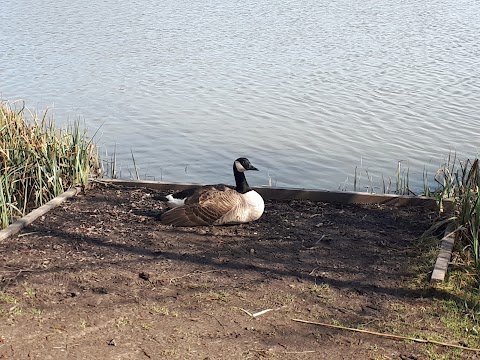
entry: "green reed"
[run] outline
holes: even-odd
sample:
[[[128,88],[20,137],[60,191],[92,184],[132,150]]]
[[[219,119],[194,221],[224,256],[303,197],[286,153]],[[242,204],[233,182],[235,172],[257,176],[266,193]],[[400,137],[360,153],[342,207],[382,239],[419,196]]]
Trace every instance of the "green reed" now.
[[[438,189],[429,192],[435,196],[439,205],[440,209],[443,209],[442,203],[444,198],[454,199],[454,214],[442,222],[444,223],[449,222],[454,224],[455,232],[463,247],[467,247],[471,249],[471,253],[478,269],[480,270],[480,194],[480,170],[479,159],[469,160],[463,161],[457,160],[455,156],[449,156],[447,162],[437,172],[435,179],[438,185]]]
[[[381,186],[375,186],[373,176],[368,169],[364,169],[363,171],[357,167],[355,167],[353,178],[353,191],[364,191],[368,193],[376,193],[376,189],[381,191],[379,192],[385,194],[408,195],[416,195],[410,188],[410,180],[409,167],[402,167],[403,160],[397,162],[397,166],[394,178],[390,177],[387,180],[382,173],[381,176]],[[367,185],[361,186],[363,172],[366,176],[367,180]],[[346,186],[342,189],[345,190]]]
[[[480,196],[479,192],[480,184],[480,179],[479,160],[475,159],[473,162],[469,160],[465,163],[461,163],[460,169],[457,171],[455,180],[457,187],[455,194],[455,198],[457,205],[458,220],[457,221],[457,229],[459,227],[460,237],[468,241],[466,243],[472,247],[473,254],[476,265],[480,268],[479,238],[480,218]]]
[[[22,216],[32,209],[42,205],[72,186],[85,186],[91,177],[99,175],[100,165],[96,147],[87,137],[85,132],[81,130],[78,122],[62,131],[55,128],[53,120],[47,118],[47,112],[40,118],[23,107],[19,111],[10,102],[0,101],[0,228],[7,226],[13,218]]]

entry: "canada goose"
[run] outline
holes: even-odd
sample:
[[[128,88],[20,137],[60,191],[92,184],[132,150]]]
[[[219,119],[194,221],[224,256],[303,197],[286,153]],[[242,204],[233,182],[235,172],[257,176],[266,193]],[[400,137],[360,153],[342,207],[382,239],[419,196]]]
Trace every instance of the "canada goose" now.
[[[248,170],[259,170],[253,166],[247,158],[237,158],[233,164],[233,171],[237,187],[233,188],[223,184],[217,185],[211,185],[187,190],[166,196],[167,206],[171,208],[162,214],[160,219],[163,224],[177,226],[220,225],[245,223],[259,219],[263,213],[264,209],[264,202],[262,197],[255,191],[250,188],[243,173]]]

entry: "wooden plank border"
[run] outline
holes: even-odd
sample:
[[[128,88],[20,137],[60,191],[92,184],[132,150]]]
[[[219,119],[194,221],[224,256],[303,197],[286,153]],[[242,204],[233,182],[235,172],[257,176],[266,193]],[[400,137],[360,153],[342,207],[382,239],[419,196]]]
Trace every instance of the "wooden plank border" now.
[[[393,206],[421,206],[427,209],[437,209],[438,207],[435,199],[428,197],[406,196],[386,194],[375,194],[359,192],[350,192],[328,191],[309,189],[280,188],[272,187],[252,187],[257,191],[266,199],[277,200],[290,200],[294,199],[315,201],[331,203],[356,204],[381,204]],[[152,181],[141,181],[110,179],[102,179],[100,182],[132,187],[144,187],[159,190],[169,190],[178,191],[197,186],[201,186],[204,184],[190,184],[171,183]],[[453,209],[453,202],[449,200],[444,200],[444,207],[447,212]]]
[[[59,205],[66,200],[74,196],[79,192],[79,188],[71,188],[60,195],[51,200],[42,206],[32,211],[28,214],[21,218],[15,221],[4,229],[0,231],[0,242],[8,237],[17,233],[25,227],[30,224],[38,218]]]
[[[445,279],[449,263],[451,258],[454,245],[455,233],[454,226],[450,224],[444,232],[444,236],[441,241],[439,253],[432,273],[431,280],[433,282],[443,282]]]

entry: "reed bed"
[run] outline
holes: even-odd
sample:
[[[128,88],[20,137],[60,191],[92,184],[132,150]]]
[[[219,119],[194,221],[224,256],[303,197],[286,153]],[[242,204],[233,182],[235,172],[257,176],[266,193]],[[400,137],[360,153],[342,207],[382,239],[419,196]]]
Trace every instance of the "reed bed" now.
[[[40,118],[23,107],[17,110],[14,104],[1,100],[0,105],[0,229],[7,226],[14,218],[23,216],[31,210],[42,205],[72,186],[86,186],[90,178],[99,175],[101,167],[96,146],[88,138],[77,122],[63,130],[59,130],[55,128],[53,119],[47,117],[47,111]]]
[[[473,160],[468,159],[464,161],[458,160],[455,155],[450,154],[445,164],[440,167],[435,175],[434,179],[437,184],[436,189],[432,190],[425,185],[425,195],[436,197],[440,210],[443,210],[442,203],[444,199],[452,199],[455,205],[453,214],[446,214],[446,216],[441,216],[437,222],[424,234],[427,235],[439,228],[449,224],[453,225],[454,232],[456,240],[455,245],[462,262],[461,267],[467,269],[473,266],[475,274],[474,278],[473,287],[480,291],[480,190],[480,164],[478,158]]]
[[[360,191],[360,192],[389,194],[402,195],[411,195],[415,196],[418,195],[411,190],[409,181],[410,173],[409,167],[403,165],[404,161],[398,161],[394,177],[385,178],[383,174],[381,174],[381,183],[377,184],[374,180],[374,176],[370,173],[368,169],[363,169],[360,167],[355,166],[353,177],[353,186],[352,190],[355,192]],[[347,179],[343,185],[344,186],[339,186],[339,190],[343,191],[347,191],[347,183],[349,179],[347,176]],[[366,180],[362,177],[366,175]]]
[[[480,168],[479,159],[460,161],[450,155],[445,165],[440,168],[435,177],[435,180],[438,184],[438,189],[431,193],[436,196],[441,208],[441,203],[444,198],[449,198],[454,199],[455,205],[455,213],[451,216],[439,222],[437,225],[442,225],[446,223],[453,223],[457,239],[460,240],[460,245],[465,249],[471,249],[470,253],[476,266],[478,275],[480,275]]]

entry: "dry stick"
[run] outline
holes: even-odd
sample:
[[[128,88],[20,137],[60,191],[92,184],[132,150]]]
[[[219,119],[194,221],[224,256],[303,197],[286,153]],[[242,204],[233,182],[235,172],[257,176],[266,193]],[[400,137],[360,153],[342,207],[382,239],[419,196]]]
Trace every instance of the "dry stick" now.
[[[242,308],[239,308],[240,310],[244,312],[250,316],[255,318],[259,316],[274,310],[276,309],[267,309],[260,311],[256,313],[252,313]]]
[[[428,340],[416,338],[407,337],[398,335],[388,334],[371,331],[341,326],[304,320],[298,319],[291,319],[292,321],[326,327],[339,329],[346,330],[374,335],[384,337],[402,340],[407,340],[416,342],[421,343],[429,343],[442,346],[456,348],[469,351],[480,352],[480,348],[473,348],[452,344],[440,342],[433,340]]]
[[[198,275],[215,272],[221,270],[210,270],[206,271],[198,272],[189,273],[185,275],[180,276],[172,278],[169,279],[169,283],[173,283],[176,280],[187,277]],[[163,279],[161,280],[165,280],[167,279]]]

